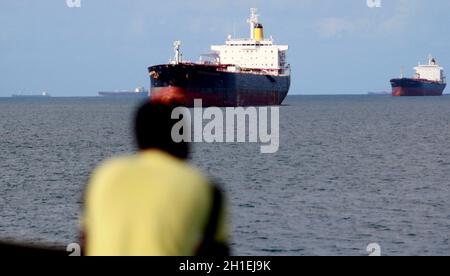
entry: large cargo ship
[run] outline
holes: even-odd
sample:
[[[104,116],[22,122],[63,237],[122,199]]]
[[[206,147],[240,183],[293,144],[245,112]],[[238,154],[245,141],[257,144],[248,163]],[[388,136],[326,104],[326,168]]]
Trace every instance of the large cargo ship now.
[[[217,45],[211,47],[212,52],[201,56],[200,61],[196,63],[183,61],[180,49],[181,42],[175,41],[175,59],[168,64],[153,66],[149,67],[151,82],[151,101],[174,103],[192,107],[195,99],[201,99],[204,106],[259,106],[280,105],[287,96],[290,85],[290,65],[286,62],[287,45],[275,45],[272,38],[265,39],[263,26],[259,21],[259,16],[256,9],[251,9],[251,16],[248,22],[250,26],[250,39],[234,39],[229,35],[225,45]]]
[[[105,97],[147,97],[149,96],[149,92],[144,89],[146,88],[142,87],[138,87],[133,91],[114,91],[116,92],[101,91],[97,94],[100,96]]]
[[[423,65],[419,64],[418,66],[414,68],[416,72],[414,78],[404,78],[402,75],[401,78],[391,80],[392,90],[392,96],[442,96],[444,91],[446,87],[446,80],[443,68],[437,63],[436,59],[431,56],[430,55],[429,60],[427,65]]]

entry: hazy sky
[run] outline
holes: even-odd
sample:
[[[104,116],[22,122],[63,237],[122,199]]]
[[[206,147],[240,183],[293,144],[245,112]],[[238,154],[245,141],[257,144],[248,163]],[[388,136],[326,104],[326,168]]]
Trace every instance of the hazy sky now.
[[[94,96],[100,90],[118,90],[133,89],[138,86],[150,87],[146,66],[167,62],[173,55],[172,44],[174,40],[183,40],[184,57],[197,61],[199,53],[208,52],[210,44],[222,44],[230,33],[247,38],[249,30],[246,21],[251,7],[258,7],[266,33],[273,36],[276,42],[290,45],[288,57],[293,69],[291,94],[315,94],[364,93],[371,91],[390,90],[389,79],[398,76],[402,67],[407,75],[412,75],[412,67],[432,53],[444,67],[450,70],[450,0],[382,0],[382,8],[368,8],[366,0],[187,0],[81,0],[81,8],[68,8],[65,0],[0,0],[0,96],[7,96],[19,92],[40,92],[45,90],[55,96]]]

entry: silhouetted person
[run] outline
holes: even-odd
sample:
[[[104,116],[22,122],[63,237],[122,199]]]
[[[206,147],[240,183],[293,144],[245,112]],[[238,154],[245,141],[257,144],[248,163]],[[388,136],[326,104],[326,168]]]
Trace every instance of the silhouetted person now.
[[[178,121],[171,119],[172,107],[154,103],[147,103],[138,110],[135,120],[135,133],[139,152],[133,156],[116,158],[103,163],[92,175],[87,188],[83,222],[85,251],[85,255],[143,255],[158,256],[225,255],[229,253],[222,196],[219,190],[196,169],[187,163],[189,144],[173,142],[171,134],[173,125]]]

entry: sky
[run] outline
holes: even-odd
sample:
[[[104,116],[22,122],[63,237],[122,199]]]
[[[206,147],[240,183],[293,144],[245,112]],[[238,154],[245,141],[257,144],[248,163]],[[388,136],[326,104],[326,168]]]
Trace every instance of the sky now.
[[[14,93],[37,93],[46,91],[55,96],[96,96],[98,91],[131,90],[139,86],[150,87],[147,66],[168,62],[173,55],[172,41],[181,40],[184,57],[195,62],[199,55],[208,52],[211,44],[223,44],[229,34],[248,38],[249,29],[246,20],[252,7],[257,7],[267,35],[272,35],[276,43],[289,45],[288,60],[292,67],[292,83],[290,94],[359,94],[371,91],[390,91],[389,79],[400,76],[401,69],[410,77],[413,73],[412,69],[419,61],[426,62],[428,54],[433,54],[442,66],[450,69],[450,0],[381,0],[380,8],[369,8],[366,0],[183,0],[81,0],[80,8],[69,8],[65,0],[0,0],[0,97],[7,97]]]

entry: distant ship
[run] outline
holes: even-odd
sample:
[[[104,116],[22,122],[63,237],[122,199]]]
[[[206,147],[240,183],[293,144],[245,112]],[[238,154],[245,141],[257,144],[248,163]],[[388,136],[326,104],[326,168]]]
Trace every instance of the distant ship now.
[[[13,94],[12,97],[15,98],[48,98],[52,96],[46,92],[42,92],[41,94]]]
[[[374,92],[368,92],[368,95],[371,96],[382,96],[391,95],[391,92],[385,91],[378,91]]]
[[[139,87],[132,91],[124,91],[108,92],[102,91],[98,93],[99,96],[108,97],[149,97],[149,95],[148,91],[146,91],[144,87]]]
[[[446,87],[446,79],[444,73],[444,69],[437,63],[436,59],[431,56],[430,55],[429,60],[427,65],[423,65],[419,64],[418,66],[414,68],[416,72],[414,78],[404,78],[402,75],[401,78],[391,80],[392,90],[392,96],[442,96],[444,91]]]
[[[286,54],[288,50],[288,45],[276,45],[272,38],[266,39],[264,35],[263,26],[259,21],[259,16],[256,9],[251,9],[251,15],[247,22],[250,24],[250,38],[236,39],[229,36],[224,45],[211,46],[211,52],[202,56],[198,63],[183,61],[180,49],[181,44],[178,40],[174,43],[175,49],[175,59],[168,64],[152,66],[148,68],[151,81],[151,101],[175,103],[187,106],[193,106],[195,99],[201,99],[203,106],[259,106],[280,105],[286,97],[290,88],[291,76],[290,66],[287,62]]]

